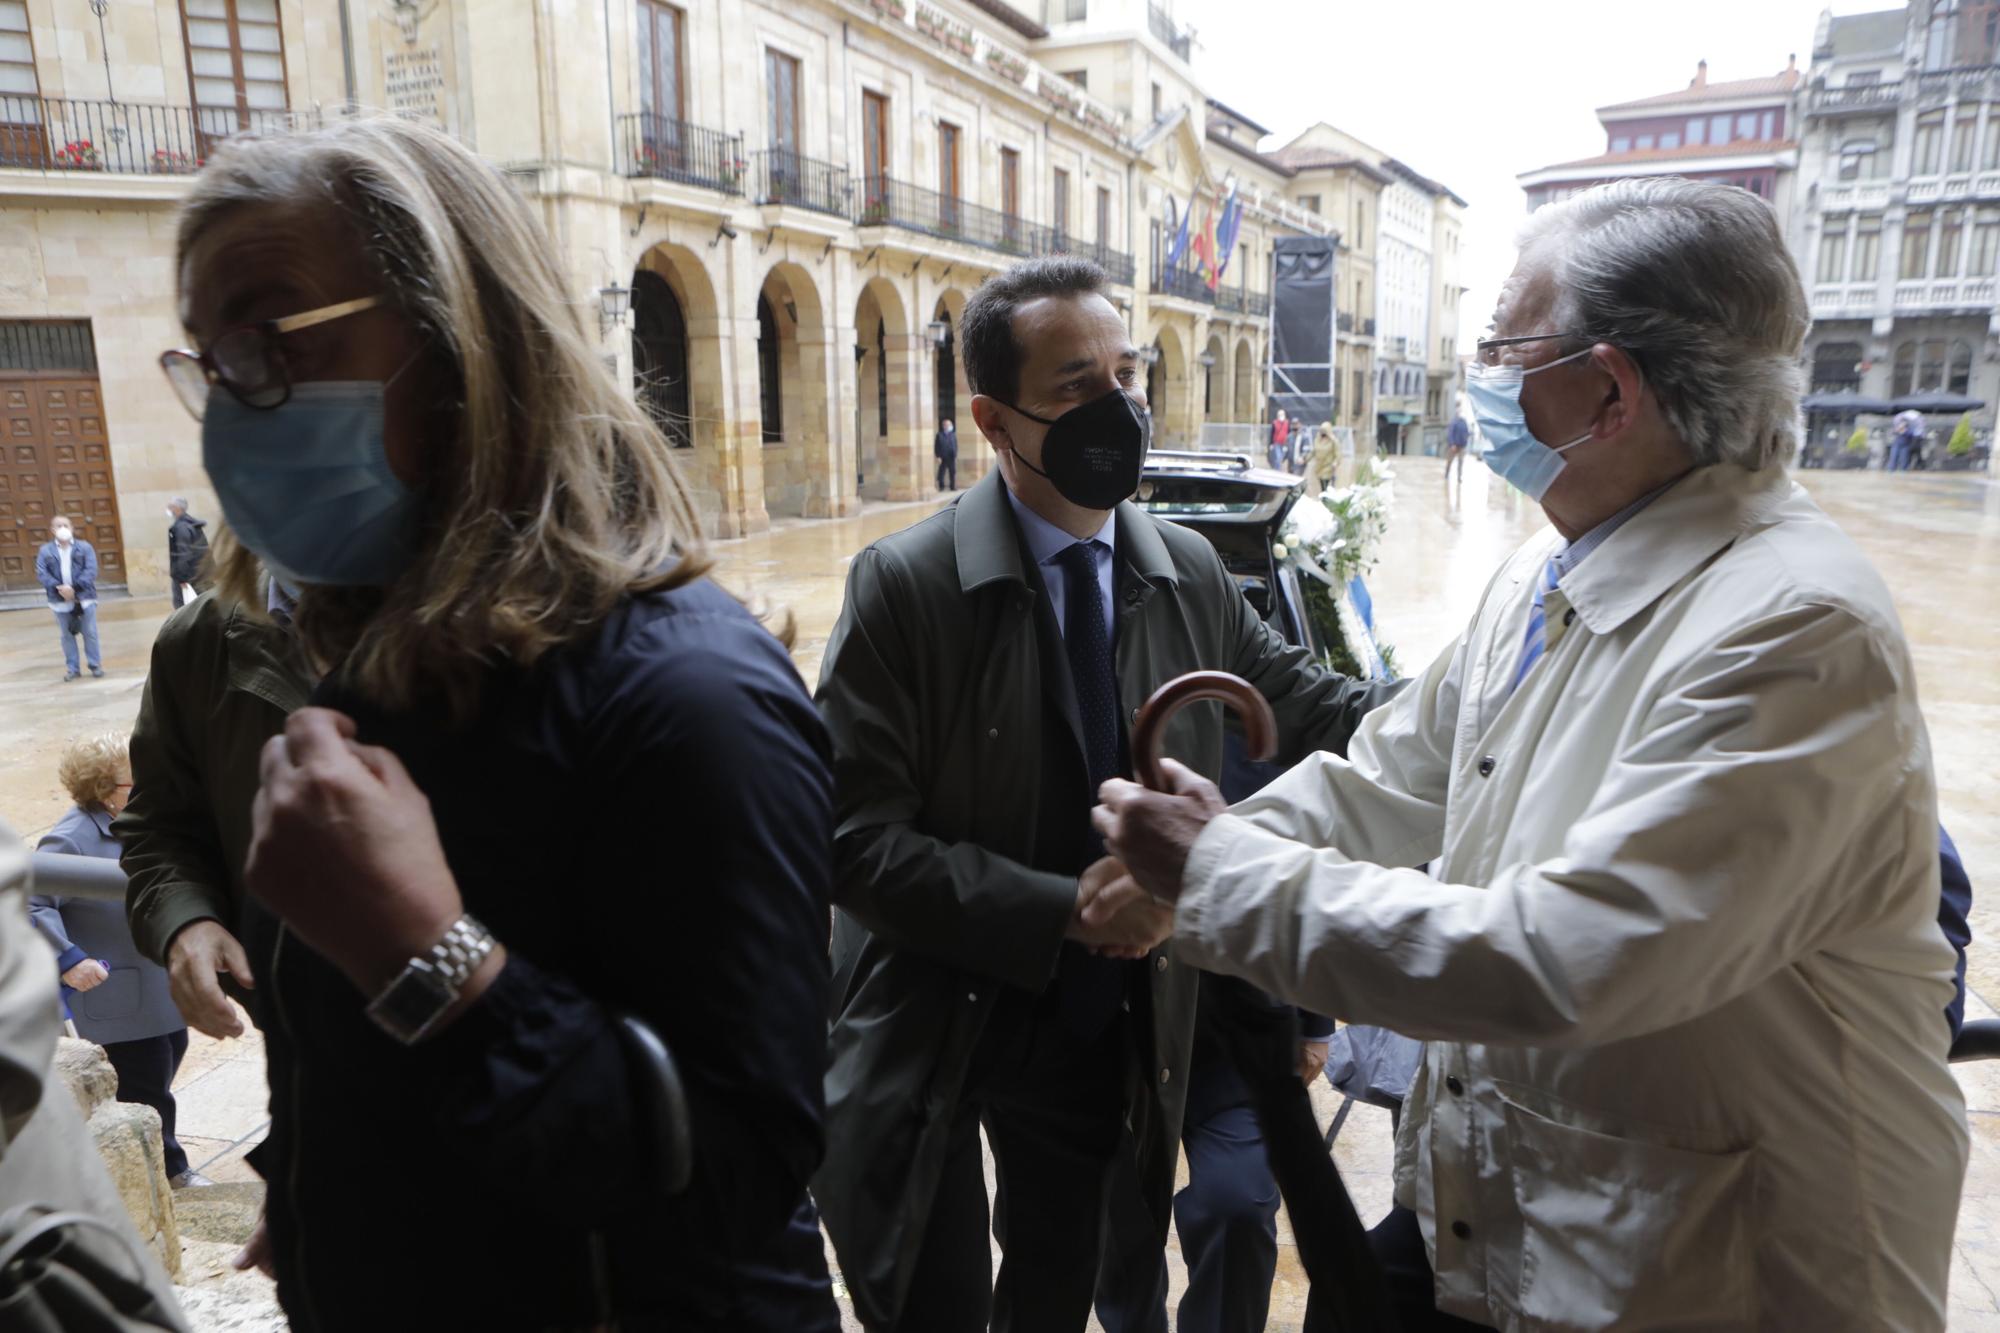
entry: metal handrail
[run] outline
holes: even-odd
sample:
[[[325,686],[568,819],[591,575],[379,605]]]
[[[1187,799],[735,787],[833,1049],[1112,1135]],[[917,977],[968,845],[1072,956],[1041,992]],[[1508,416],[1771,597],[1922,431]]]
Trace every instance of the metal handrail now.
[[[317,113],[277,109],[201,108],[0,94],[0,168],[158,175],[190,175],[200,170],[216,144],[241,134],[281,134],[318,124]]]
[[[752,154],[755,203],[787,205],[841,217],[849,215],[853,193],[847,168],[810,158],[788,149],[772,148]]]
[[[32,890],[37,895],[73,897],[123,902],[126,896],[127,878],[117,859],[41,851],[31,852]]]
[[[621,174],[632,177],[662,179],[711,189],[732,195],[742,196],[748,166],[741,137],[665,116],[635,112],[619,117]]]

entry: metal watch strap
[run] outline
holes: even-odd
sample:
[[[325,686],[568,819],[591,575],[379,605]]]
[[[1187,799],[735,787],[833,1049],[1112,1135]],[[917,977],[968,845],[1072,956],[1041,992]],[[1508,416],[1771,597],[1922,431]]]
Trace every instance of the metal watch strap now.
[[[455,992],[462,990],[473,974],[495,948],[495,938],[471,914],[465,914],[452,924],[443,937],[429,952],[427,959],[438,971],[442,980]]]

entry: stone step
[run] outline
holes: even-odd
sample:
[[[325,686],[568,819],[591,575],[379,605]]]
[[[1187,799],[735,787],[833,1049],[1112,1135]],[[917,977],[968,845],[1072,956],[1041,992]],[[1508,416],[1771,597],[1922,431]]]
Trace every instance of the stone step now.
[[[242,1246],[250,1238],[264,1204],[266,1187],[262,1181],[242,1181],[186,1188],[174,1191],[175,1215],[183,1242],[203,1241]]]

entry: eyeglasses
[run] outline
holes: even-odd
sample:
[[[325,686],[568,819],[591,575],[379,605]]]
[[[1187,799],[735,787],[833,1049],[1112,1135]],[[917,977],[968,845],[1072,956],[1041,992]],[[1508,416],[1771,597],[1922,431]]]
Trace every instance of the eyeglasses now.
[[[1504,338],[1482,339],[1476,345],[1476,358],[1482,366],[1498,366],[1503,348],[1520,344],[1557,339],[1580,339],[1585,336],[1579,332],[1559,332],[1546,334],[1513,336]]]
[[[280,340],[282,336],[381,306],[383,297],[367,296],[284,317],[231,328],[218,335],[203,353],[183,348],[162,353],[159,364],[179,398],[197,421],[202,419],[212,387],[219,384],[245,406],[269,411],[288,401],[292,387]]]

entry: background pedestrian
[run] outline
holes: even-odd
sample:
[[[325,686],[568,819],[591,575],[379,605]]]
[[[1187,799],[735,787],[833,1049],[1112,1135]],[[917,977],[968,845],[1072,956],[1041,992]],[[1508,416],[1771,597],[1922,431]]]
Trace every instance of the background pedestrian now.
[[[168,538],[172,605],[177,609],[184,605],[187,589],[192,588],[196,595],[206,590],[209,582],[205,567],[210,547],[205,532],[205,521],[194,517],[188,511],[188,501],[182,496],[170,501],[167,510],[170,523]]]
[[[190,1169],[186,1154],[176,1137],[176,1105],[170,1088],[188,1045],[187,1025],[171,999],[166,971],[142,955],[132,937],[122,901],[38,894],[29,900],[32,922],[55,950],[66,1001],[79,1035],[102,1046],[118,1076],[117,1100],[151,1106],[161,1118],[166,1173],[173,1188],[213,1183]],[[57,774],[75,805],[37,842],[37,850],[117,860],[121,850],[111,827],[133,788],[125,735],[107,735],[72,742],[61,754]]]
[[[96,616],[97,560],[93,545],[75,534],[69,518],[58,516],[50,524],[51,537],[38,551],[36,574],[45,590],[48,607],[55,616],[66,667],[64,682],[76,680],[80,674],[76,637],[83,638],[84,658],[93,677],[103,677]]]

